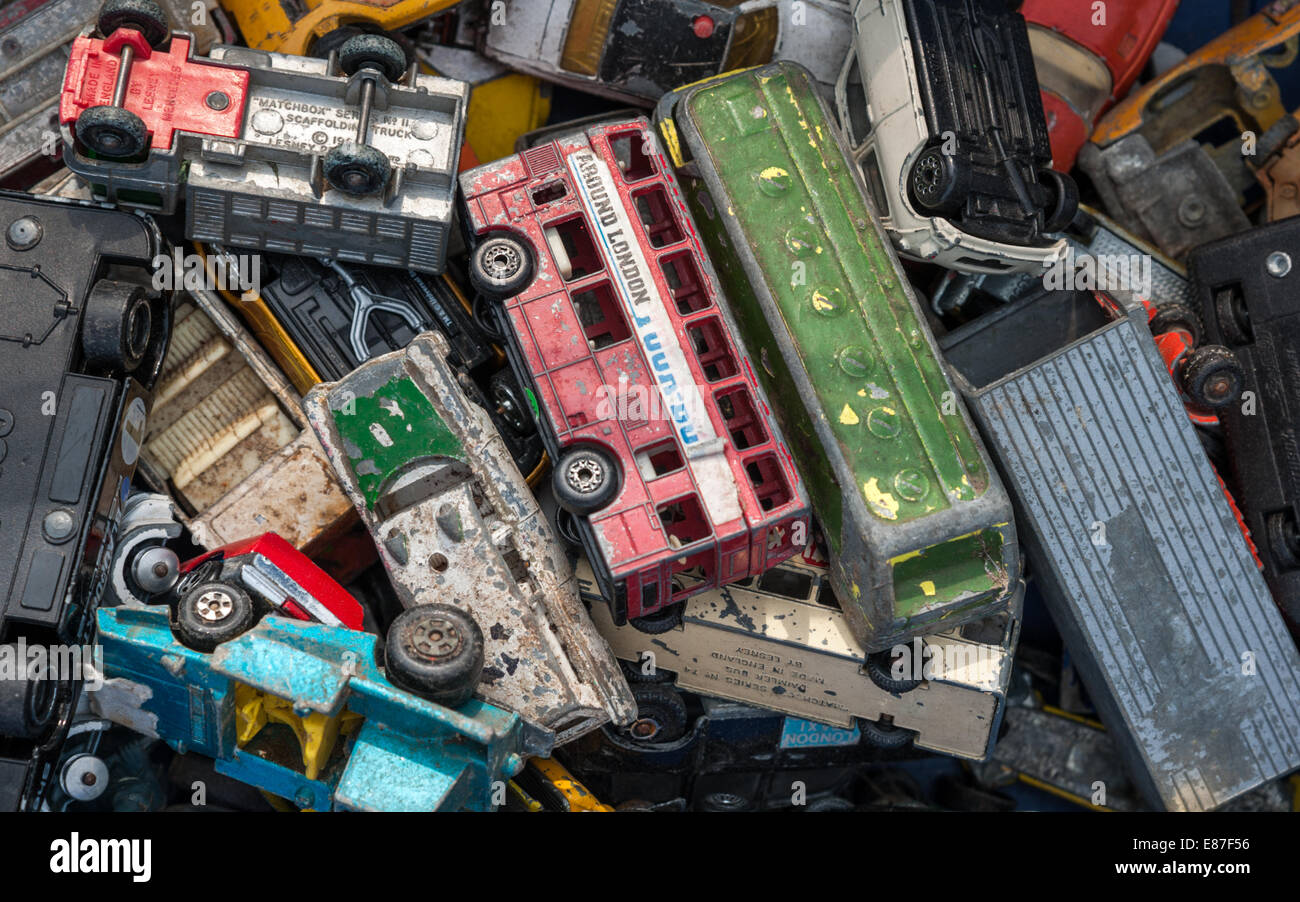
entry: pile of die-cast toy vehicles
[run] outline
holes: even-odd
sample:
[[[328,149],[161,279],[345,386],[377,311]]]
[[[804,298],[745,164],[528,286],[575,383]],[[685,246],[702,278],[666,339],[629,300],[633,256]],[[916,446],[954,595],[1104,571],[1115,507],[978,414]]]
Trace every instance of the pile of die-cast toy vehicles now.
[[[1300,0],[1220,5],[1228,29],[1198,48],[1162,43],[1178,0],[111,0],[14,0],[0,14],[0,460],[0,810],[474,810],[1291,809],[1300,748]]]

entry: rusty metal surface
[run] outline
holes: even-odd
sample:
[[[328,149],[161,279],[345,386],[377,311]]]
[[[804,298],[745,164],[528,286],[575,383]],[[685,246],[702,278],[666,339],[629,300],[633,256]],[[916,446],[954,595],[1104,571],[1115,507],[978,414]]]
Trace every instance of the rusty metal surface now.
[[[153,470],[169,481],[170,491],[189,511],[198,512],[213,504],[301,431],[287,414],[297,410],[282,404],[204,310],[186,303],[178,309],[171,343],[156,392],[155,415],[150,420],[142,455]]]
[[[1256,177],[1266,192],[1267,222],[1274,222],[1300,214],[1300,131],[1291,135],[1256,172]]]
[[[236,349],[284,408],[288,417],[300,428],[305,428],[307,424],[299,406],[300,395],[259,344],[215,291],[198,289],[188,292],[193,301],[213,322],[216,327]]]
[[[356,520],[352,504],[342,491],[316,439],[306,427],[296,393],[224,303],[211,292],[197,291],[179,309],[142,458],[181,505],[180,515],[201,547],[210,549],[272,531],[301,549],[344,530]]]
[[[260,467],[209,507],[191,520],[189,526],[195,542],[205,549],[211,549],[270,531],[278,534],[300,550],[325,534],[344,528],[355,520],[354,508],[342,489],[314,434],[304,429],[294,440],[270,456]]]
[[[477,620],[485,635],[487,660],[478,698],[516,712],[534,724],[554,732],[558,745],[610,721],[623,725],[633,718],[636,708],[619,666],[593,625],[577,594],[573,573],[549,525],[485,411],[468,402],[445,358],[447,346],[440,334],[424,332],[407,349],[370,360],[341,381],[316,386],[303,401],[308,418],[345,489],[373,535],[398,598],[405,607],[436,601],[460,606]]]
[[[1180,261],[1196,246],[1250,228],[1250,221],[1240,207],[1238,193],[1222,174],[1205,148],[1191,140],[1185,141],[1160,154],[1144,136],[1135,133],[1102,150],[1095,144],[1086,145],[1079,154],[1078,165],[1089,176],[1102,198],[1108,213],[1141,239],[1151,242],[1166,254]]]

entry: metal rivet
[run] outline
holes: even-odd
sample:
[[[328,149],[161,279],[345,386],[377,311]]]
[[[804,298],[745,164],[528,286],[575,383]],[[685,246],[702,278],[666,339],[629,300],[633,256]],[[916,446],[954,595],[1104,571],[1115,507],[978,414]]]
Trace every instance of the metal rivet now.
[[[1288,275],[1292,267],[1292,262],[1291,258],[1287,253],[1280,251],[1275,251],[1268,256],[1266,260],[1266,269],[1269,274],[1276,278],[1282,278]]]
[[[24,216],[13,221],[9,226],[6,232],[6,241],[13,250],[27,250],[39,243],[43,235],[43,229],[38,220],[32,216]]]
[[[213,91],[206,96],[205,102],[208,107],[216,111],[220,111],[224,110],[229,106],[230,100],[227,94],[220,91]]]
[[[62,542],[71,537],[75,526],[75,519],[70,511],[63,509],[57,509],[47,514],[43,521],[43,532],[48,539],[53,542]]]

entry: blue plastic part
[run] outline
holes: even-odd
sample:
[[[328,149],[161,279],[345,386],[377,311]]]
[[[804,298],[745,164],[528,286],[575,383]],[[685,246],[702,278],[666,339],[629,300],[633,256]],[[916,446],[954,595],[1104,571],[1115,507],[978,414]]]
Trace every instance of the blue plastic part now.
[[[179,752],[196,752],[216,759],[216,771],[311,809],[396,811],[493,810],[493,788],[522,770],[526,729],[518,716],[474,699],[456,711],[415,696],[391,684],[376,662],[376,637],[370,633],[270,616],[247,632],[219,646],[211,655],[188,649],[173,637],[166,609],[117,607],[98,610],[99,640],[104,650],[105,677],[129,680],[148,688],[152,694],[141,703],[141,713],[161,738]],[[243,684],[291,702],[297,715],[316,712],[332,717],[349,710],[365,718],[358,732],[345,743],[342,766],[326,767],[317,780],[308,780],[303,772],[238,749],[235,740],[235,684]]]

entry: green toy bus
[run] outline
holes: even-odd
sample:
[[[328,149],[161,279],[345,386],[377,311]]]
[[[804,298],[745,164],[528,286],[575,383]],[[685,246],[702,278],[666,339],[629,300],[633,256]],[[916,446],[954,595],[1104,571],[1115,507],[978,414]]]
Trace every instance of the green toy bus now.
[[[794,455],[829,545],[832,583],[856,638],[870,651],[885,649],[911,637],[988,616],[1010,603],[1020,579],[1019,553],[1009,499],[956,393],[951,389],[927,324],[867,201],[864,189],[806,70],[794,63],[777,63],[700,82],[664,96],[655,119],[750,352]]]

